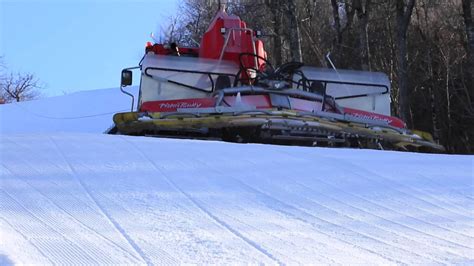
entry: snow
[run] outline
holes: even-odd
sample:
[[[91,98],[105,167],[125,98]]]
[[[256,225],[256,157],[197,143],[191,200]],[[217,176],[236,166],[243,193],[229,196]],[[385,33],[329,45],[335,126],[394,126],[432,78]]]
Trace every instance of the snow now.
[[[107,89],[77,92],[65,95],[24,102],[0,105],[0,134],[13,133],[30,133],[71,132],[102,133],[113,125],[112,117],[114,113],[130,111],[131,105],[131,98],[125,95],[117,88]],[[138,91],[137,87],[133,87],[125,89],[135,95],[135,100]]]
[[[116,89],[87,92],[0,107],[0,265],[19,264],[257,264],[474,264],[474,156],[422,154],[367,150],[294,147],[254,144],[236,144],[213,141],[182,140],[106,135],[102,133],[111,125],[111,115],[90,116],[128,109],[130,100]],[[81,117],[90,117],[74,119],[55,119]]]

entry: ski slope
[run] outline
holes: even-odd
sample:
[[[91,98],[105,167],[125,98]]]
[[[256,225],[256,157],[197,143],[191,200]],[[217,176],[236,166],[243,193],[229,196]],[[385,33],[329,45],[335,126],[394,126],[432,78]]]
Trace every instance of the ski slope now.
[[[364,150],[297,147],[119,136],[100,134],[111,125],[111,112],[129,108],[129,99],[121,95],[123,102],[112,102],[116,90],[101,90],[0,107],[0,265],[17,264],[230,264],[452,264],[474,264],[474,156],[438,155]],[[79,104],[87,98],[89,104]]]

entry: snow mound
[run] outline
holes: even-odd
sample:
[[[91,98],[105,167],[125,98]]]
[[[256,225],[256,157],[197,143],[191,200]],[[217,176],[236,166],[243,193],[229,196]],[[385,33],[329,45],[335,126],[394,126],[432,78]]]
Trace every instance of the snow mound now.
[[[113,112],[129,110],[131,100],[115,89],[84,92],[41,100],[0,106],[0,265],[17,264],[122,264],[257,264],[474,264],[474,156],[435,155],[367,150],[297,147],[119,136],[100,134],[111,125]]]
[[[102,133],[108,129],[113,123],[112,118],[114,113],[129,111],[131,106],[131,98],[122,93],[117,87],[112,89],[106,89],[78,92],[70,94],[30,101],[0,105],[0,134],[13,133],[36,133],[41,132],[45,133],[54,132],[73,132]],[[136,95],[138,90],[135,86],[126,90]]]

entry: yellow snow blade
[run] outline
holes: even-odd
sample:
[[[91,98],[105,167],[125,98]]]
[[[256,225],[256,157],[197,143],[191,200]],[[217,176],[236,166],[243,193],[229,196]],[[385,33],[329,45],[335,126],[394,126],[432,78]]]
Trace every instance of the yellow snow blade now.
[[[161,113],[157,112],[142,114],[137,112],[119,113],[113,116],[114,122],[121,134],[140,135],[144,132],[150,132],[169,131],[182,132],[206,129],[228,129],[251,128],[259,128],[306,131],[317,130],[340,135],[344,137],[351,137],[369,139],[373,139],[379,141],[387,141],[393,144],[394,146],[404,150],[410,150],[410,147],[417,148],[425,147],[440,151],[444,151],[444,147],[438,144],[434,143],[430,134],[416,130],[416,134],[408,134],[402,133],[396,129],[388,127],[371,127],[363,123],[350,122],[333,120],[326,118],[311,116],[303,116],[291,111],[273,111],[267,114],[263,112],[257,112],[250,114],[235,114],[231,113],[217,114],[168,113]]]

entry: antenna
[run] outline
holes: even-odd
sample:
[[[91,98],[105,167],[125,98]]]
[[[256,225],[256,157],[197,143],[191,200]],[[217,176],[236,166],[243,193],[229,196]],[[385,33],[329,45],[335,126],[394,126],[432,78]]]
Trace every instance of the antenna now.
[[[326,58],[330,64],[333,69],[334,69],[337,76],[339,80],[342,84],[342,86],[346,89],[347,93],[350,93],[350,89],[347,86],[347,84],[343,83],[342,79],[337,69],[332,61],[330,57],[331,53],[332,52],[328,52],[326,56]]]
[[[337,71],[336,67],[335,66],[330,58],[331,52],[328,52],[326,56],[326,58],[330,64],[333,69]]]
[[[152,33],[151,31],[150,36],[155,43],[160,43],[155,37],[155,36],[153,32]]]

